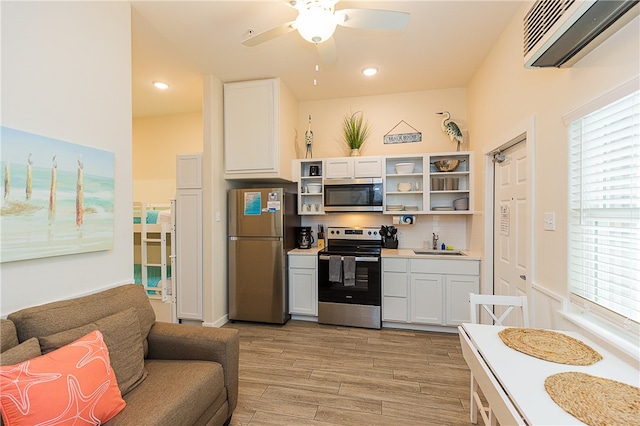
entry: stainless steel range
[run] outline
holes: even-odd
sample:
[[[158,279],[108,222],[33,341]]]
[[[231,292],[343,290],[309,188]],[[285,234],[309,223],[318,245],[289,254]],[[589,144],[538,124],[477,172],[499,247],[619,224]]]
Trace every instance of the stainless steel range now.
[[[381,236],[378,228],[355,228],[329,227],[327,233],[327,247],[318,253],[318,322],[321,323],[381,329]]]

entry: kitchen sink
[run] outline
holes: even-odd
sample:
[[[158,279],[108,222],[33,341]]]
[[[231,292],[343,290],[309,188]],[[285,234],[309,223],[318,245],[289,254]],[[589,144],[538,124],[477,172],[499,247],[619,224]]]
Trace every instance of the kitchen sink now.
[[[464,256],[465,254],[458,250],[413,250],[415,255],[436,255],[457,256]]]

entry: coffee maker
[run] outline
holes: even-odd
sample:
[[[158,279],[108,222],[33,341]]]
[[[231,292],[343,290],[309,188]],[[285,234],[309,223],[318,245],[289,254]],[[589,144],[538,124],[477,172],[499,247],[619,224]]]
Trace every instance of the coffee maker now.
[[[311,227],[297,227],[297,238],[298,248],[303,249],[310,249],[314,241],[314,236],[313,238]]]

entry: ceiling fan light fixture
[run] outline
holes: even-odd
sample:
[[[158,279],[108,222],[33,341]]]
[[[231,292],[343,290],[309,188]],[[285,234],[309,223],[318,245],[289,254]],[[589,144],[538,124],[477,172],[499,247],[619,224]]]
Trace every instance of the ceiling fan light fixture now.
[[[162,81],[153,81],[152,83],[155,88],[162,90],[166,90],[171,86],[167,83]]]
[[[319,7],[300,11],[298,16],[295,22],[295,26],[301,36],[308,41],[316,44],[324,42],[332,36],[337,26],[337,20],[332,10]]]
[[[363,69],[362,70],[362,74],[364,74],[366,76],[373,76],[377,74],[379,70],[378,69],[377,67],[367,67]]]

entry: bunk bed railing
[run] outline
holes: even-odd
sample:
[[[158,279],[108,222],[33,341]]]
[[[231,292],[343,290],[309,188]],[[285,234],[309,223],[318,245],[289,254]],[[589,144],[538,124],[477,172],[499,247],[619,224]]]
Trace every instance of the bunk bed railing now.
[[[150,298],[159,299],[163,302],[173,302],[173,279],[168,280],[167,249],[167,236],[172,234],[175,230],[174,209],[174,200],[170,205],[160,204],[134,203],[134,223],[136,223],[136,216],[140,218],[139,222],[141,253],[141,282]],[[170,209],[171,219],[170,223],[148,224],[149,212]],[[159,246],[160,252],[160,262],[149,262],[149,245],[155,245]],[[149,269],[160,267],[160,278],[156,285],[149,285]],[[174,244],[170,244],[170,262],[173,271],[175,253]]]

